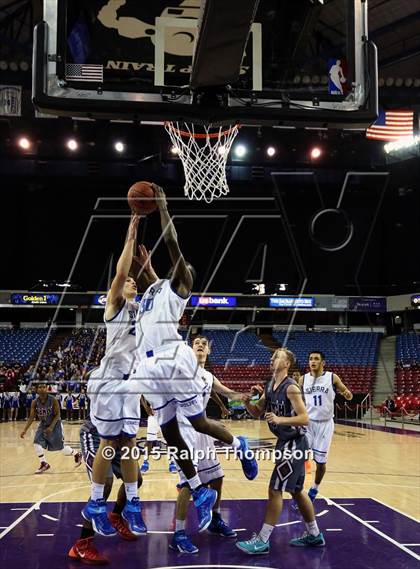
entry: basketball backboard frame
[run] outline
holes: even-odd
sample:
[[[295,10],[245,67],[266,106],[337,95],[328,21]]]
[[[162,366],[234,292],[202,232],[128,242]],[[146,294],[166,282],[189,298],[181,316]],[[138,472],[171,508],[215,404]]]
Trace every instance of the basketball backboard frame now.
[[[63,48],[63,23],[67,0],[44,0],[44,21],[36,26],[34,38],[33,85],[33,101],[37,110],[46,114],[96,119],[127,120],[143,122],[173,120],[197,123],[230,124],[237,122],[247,125],[300,126],[363,129],[376,119],[378,107],[376,46],[368,40],[367,17],[367,0],[347,0],[352,16],[351,28],[354,33],[350,39],[354,44],[354,69],[352,73],[352,87],[347,96],[313,96],[308,99],[297,97],[287,99],[262,90],[261,79],[261,30],[255,22],[252,30],[253,68],[253,88],[251,93],[235,92],[226,87],[217,105],[199,106],[195,93],[186,86],[181,88],[165,84],[164,69],[164,28],[175,23],[190,29],[198,22],[190,18],[156,17],[155,63],[154,68],[155,86],[159,88],[159,92],[110,90],[99,74],[93,81],[70,79],[66,74]],[[95,64],[93,72],[97,71],[99,66]]]

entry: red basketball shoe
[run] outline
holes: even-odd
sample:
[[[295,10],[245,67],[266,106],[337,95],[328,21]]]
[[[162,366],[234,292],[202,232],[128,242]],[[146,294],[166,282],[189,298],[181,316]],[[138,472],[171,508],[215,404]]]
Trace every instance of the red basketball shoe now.
[[[45,462],[41,462],[40,466],[39,467],[35,472],[35,474],[41,474],[50,469],[51,468],[49,464]]]
[[[112,525],[118,532],[120,536],[124,539],[129,541],[133,541],[137,539],[137,538],[128,528],[125,521],[121,515],[116,513],[110,512],[108,515],[110,521]]]
[[[73,560],[78,560],[85,564],[94,565],[104,565],[109,563],[108,559],[100,554],[97,550],[93,543],[93,536],[88,538],[82,539],[77,540],[68,553],[68,557]]]

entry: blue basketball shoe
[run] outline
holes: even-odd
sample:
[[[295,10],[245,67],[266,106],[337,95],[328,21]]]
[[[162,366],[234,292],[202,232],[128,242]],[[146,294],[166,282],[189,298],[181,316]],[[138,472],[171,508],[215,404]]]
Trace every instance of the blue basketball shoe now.
[[[290,545],[300,547],[309,547],[307,546],[316,547],[324,547],[326,543],[322,531],[317,536],[313,536],[306,532],[300,537],[290,540],[289,543]]]
[[[199,532],[202,532],[207,529],[211,522],[212,518],[212,509],[217,499],[217,492],[213,489],[202,486],[192,492],[192,496],[194,504],[196,508],[199,522]]]
[[[318,490],[312,487],[311,487],[308,492],[308,496],[312,503],[313,503],[318,493]]]
[[[250,458],[248,457],[253,454],[248,444],[247,438],[242,436],[237,437],[240,441],[241,445],[238,451],[238,455],[241,461],[244,474],[247,479],[251,480],[255,479],[258,474],[258,465],[256,460],[254,457]]]
[[[174,474],[178,473],[177,472],[177,467],[175,463],[176,462],[171,461],[169,464],[169,473]]]
[[[149,461],[145,459],[140,469],[140,472],[143,474],[147,473],[150,468]]]
[[[184,530],[180,530],[175,532],[169,545],[169,548],[175,551],[182,553],[189,553],[191,554],[198,553],[199,549],[192,543],[186,534]]]
[[[92,526],[95,532],[103,536],[108,537],[114,536],[118,534],[117,530],[111,524],[107,514],[106,505],[106,501],[103,498],[95,500],[90,499],[81,512],[84,519],[92,523]]]
[[[139,497],[134,497],[131,501],[127,501],[124,507],[122,512],[122,516],[126,521],[129,529],[134,535],[139,536],[147,534],[147,528],[142,517],[141,512],[141,505]]]
[[[255,532],[250,540],[236,542],[236,546],[242,551],[248,554],[253,555],[268,554],[270,550],[270,546],[269,542],[264,542]]]
[[[220,513],[216,512],[213,512],[212,521],[208,527],[208,531],[215,534],[225,537],[233,538],[237,536],[237,533],[231,528],[227,525],[221,517]]]

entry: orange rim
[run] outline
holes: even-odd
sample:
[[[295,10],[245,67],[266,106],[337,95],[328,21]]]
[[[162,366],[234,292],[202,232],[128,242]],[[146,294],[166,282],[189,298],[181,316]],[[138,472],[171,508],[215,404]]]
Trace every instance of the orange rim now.
[[[225,131],[212,133],[193,133],[178,129],[174,126],[173,122],[169,121],[165,121],[165,126],[166,126],[180,135],[184,137],[190,137],[198,139],[209,138],[218,138],[222,136],[230,134],[232,130],[241,128],[241,124],[238,124],[231,126],[227,129]]]

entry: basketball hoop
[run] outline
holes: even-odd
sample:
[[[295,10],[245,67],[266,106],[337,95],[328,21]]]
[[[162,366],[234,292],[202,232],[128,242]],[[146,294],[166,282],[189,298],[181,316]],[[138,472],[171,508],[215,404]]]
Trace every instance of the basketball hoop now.
[[[203,200],[210,204],[214,199],[229,194],[229,189],[226,177],[226,163],[233,142],[241,125],[234,125],[227,128],[207,126],[200,127],[204,132],[196,132],[196,126],[192,124],[182,123],[182,129],[179,122],[166,121],[164,126],[171,139],[175,151],[181,158],[184,170],[185,177],[184,194],[190,199]]]

